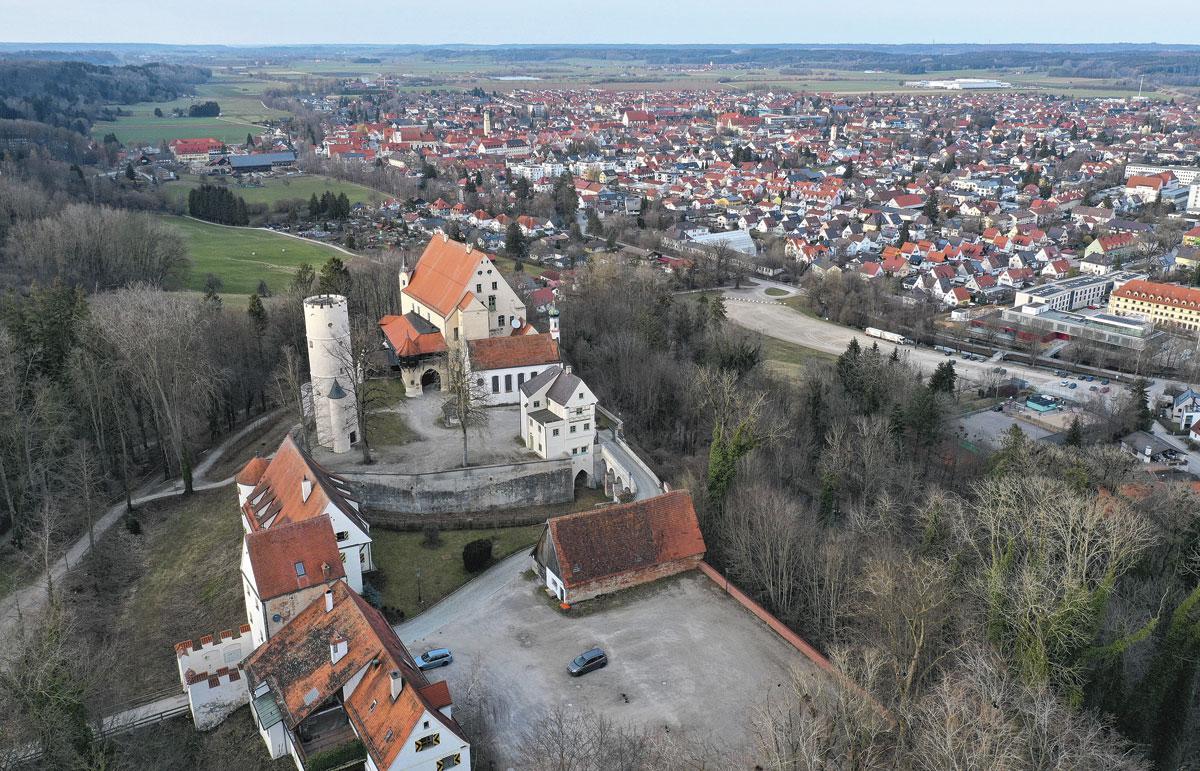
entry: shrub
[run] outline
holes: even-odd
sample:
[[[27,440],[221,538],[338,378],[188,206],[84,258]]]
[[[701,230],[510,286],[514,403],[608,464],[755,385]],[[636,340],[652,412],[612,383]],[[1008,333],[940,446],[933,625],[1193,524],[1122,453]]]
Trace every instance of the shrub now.
[[[487,567],[492,562],[492,540],[485,538],[469,542],[463,547],[463,562],[465,570],[469,573],[476,573]]]
[[[364,582],[363,585],[362,597],[373,607],[377,609],[381,608],[382,602],[382,596],[379,590],[372,583]]]
[[[423,545],[428,548],[435,548],[441,545],[440,529],[435,525],[428,525],[423,529],[424,536]]]

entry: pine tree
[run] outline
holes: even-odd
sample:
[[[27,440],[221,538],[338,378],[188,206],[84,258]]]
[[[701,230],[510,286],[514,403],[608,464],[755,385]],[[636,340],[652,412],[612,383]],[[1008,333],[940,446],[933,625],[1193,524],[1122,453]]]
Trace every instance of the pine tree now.
[[[1078,416],[1075,416],[1072,420],[1063,443],[1067,446],[1080,447],[1083,443],[1082,428]]]
[[[846,391],[853,394],[857,394],[859,386],[859,376],[858,369],[862,354],[860,346],[855,336],[851,341],[846,350],[839,357],[836,364],[836,371]]]
[[[319,273],[317,291],[321,294],[335,294],[344,296],[348,295],[352,279],[348,270],[341,259],[333,255],[322,267]]]
[[[247,312],[257,332],[261,335],[265,329],[268,321],[266,310],[258,293],[254,293],[250,297],[248,305]]]
[[[943,361],[936,368],[928,383],[929,390],[933,393],[940,393],[953,394],[957,379],[957,375],[952,361]]]
[[[310,218],[315,218],[319,216],[321,212],[321,203],[314,192],[311,196],[308,203],[308,212]]]

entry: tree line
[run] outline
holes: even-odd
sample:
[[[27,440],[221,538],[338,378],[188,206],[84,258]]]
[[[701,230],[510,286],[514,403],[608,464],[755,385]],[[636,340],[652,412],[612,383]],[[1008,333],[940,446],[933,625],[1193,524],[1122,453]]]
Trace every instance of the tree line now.
[[[1112,446],[1106,429],[1072,431],[1064,447],[1030,441],[1016,428],[991,455],[960,446],[953,420],[958,377],[948,361],[928,377],[901,355],[854,343],[834,362],[811,364],[795,378],[780,378],[765,367],[754,337],[724,323],[720,296],[672,295],[663,279],[649,272],[591,269],[563,300],[563,351],[605,404],[622,416],[631,439],[667,477],[694,491],[711,562],[827,655],[862,691],[834,688],[804,675],[755,709],[750,723],[761,753],[755,761],[767,768],[1182,768],[1200,760],[1195,703],[1196,663],[1200,654],[1200,500],[1186,486],[1140,484],[1133,460]],[[1107,425],[1145,420],[1144,390],[1133,389]]]
[[[194,217],[219,224],[242,226],[249,225],[249,216],[245,200],[225,187],[204,183],[200,187],[191,189],[188,194],[188,214]]]

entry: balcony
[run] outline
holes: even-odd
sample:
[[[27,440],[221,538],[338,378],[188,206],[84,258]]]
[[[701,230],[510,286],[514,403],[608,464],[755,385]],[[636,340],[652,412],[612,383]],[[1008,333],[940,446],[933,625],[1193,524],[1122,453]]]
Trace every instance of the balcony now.
[[[315,714],[303,721],[295,732],[293,745],[305,771],[332,771],[336,769],[360,769],[367,754],[350,724],[342,707],[338,705]]]

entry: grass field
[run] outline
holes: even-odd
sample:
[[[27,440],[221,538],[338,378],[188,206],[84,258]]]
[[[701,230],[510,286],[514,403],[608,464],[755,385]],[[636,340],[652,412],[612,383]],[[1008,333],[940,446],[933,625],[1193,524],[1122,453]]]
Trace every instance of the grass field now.
[[[441,544],[434,548],[423,546],[424,536],[421,532],[396,532],[376,528],[372,530],[374,561],[386,578],[381,589],[384,605],[400,608],[409,617],[430,606],[468,581],[472,576],[465,571],[462,560],[462,550],[465,543],[482,538],[493,538],[493,557],[500,559],[522,548],[533,545],[541,531],[542,525],[472,530],[445,530],[440,533]],[[417,574],[420,570],[420,590],[418,599]],[[373,580],[369,573],[366,581]]]
[[[206,276],[211,273],[221,278],[224,292],[237,295],[248,295],[254,292],[260,279],[265,280],[272,291],[282,290],[301,263],[308,263],[317,269],[333,255],[347,256],[330,247],[258,229],[227,227],[169,215],[159,215],[163,222],[180,233],[184,240],[192,260],[188,289],[203,290]]]
[[[267,108],[261,103],[259,95],[267,84],[249,79],[217,79],[197,87],[195,96],[167,102],[122,105],[120,109],[131,114],[119,117],[115,122],[99,122],[92,128],[92,135],[98,138],[112,132],[124,144],[156,144],[161,140],[209,137],[231,144],[244,142],[248,133],[258,134],[263,130],[256,122],[284,116],[288,113]],[[176,118],[170,112],[175,108],[187,109],[191,104],[207,100],[217,101],[221,107],[221,116],[214,118]],[[153,111],[157,108],[162,110],[164,117],[156,118]]]
[[[244,184],[231,180],[227,181],[228,188],[250,204],[264,203],[270,205],[280,200],[297,199],[308,200],[314,193],[319,199],[326,190],[336,195],[345,193],[351,203],[370,203],[383,200],[386,196],[377,190],[353,183],[322,176],[297,174],[299,175],[272,177],[262,180],[260,184]],[[207,181],[213,184],[213,180],[194,175],[182,175],[178,181],[166,183],[163,190],[182,205],[186,203],[187,192]]]
[[[759,340],[762,346],[763,359],[767,367],[773,371],[793,378],[798,377],[810,364],[836,361],[837,356],[824,352],[815,350],[767,336],[761,336]]]
[[[236,627],[246,620],[239,576],[242,529],[236,507],[236,493],[232,487],[198,493],[186,499],[177,498],[145,505],[136,513],[143,532],[136,536],[118,524],[98,540],[96,549],[68,579],[64,595],[77,616],[76,633],[95,644],[115,646],[116,652],[109,677],[115,703],[173,687],[179,689],[179,678],[172,649],[175,642]]]

